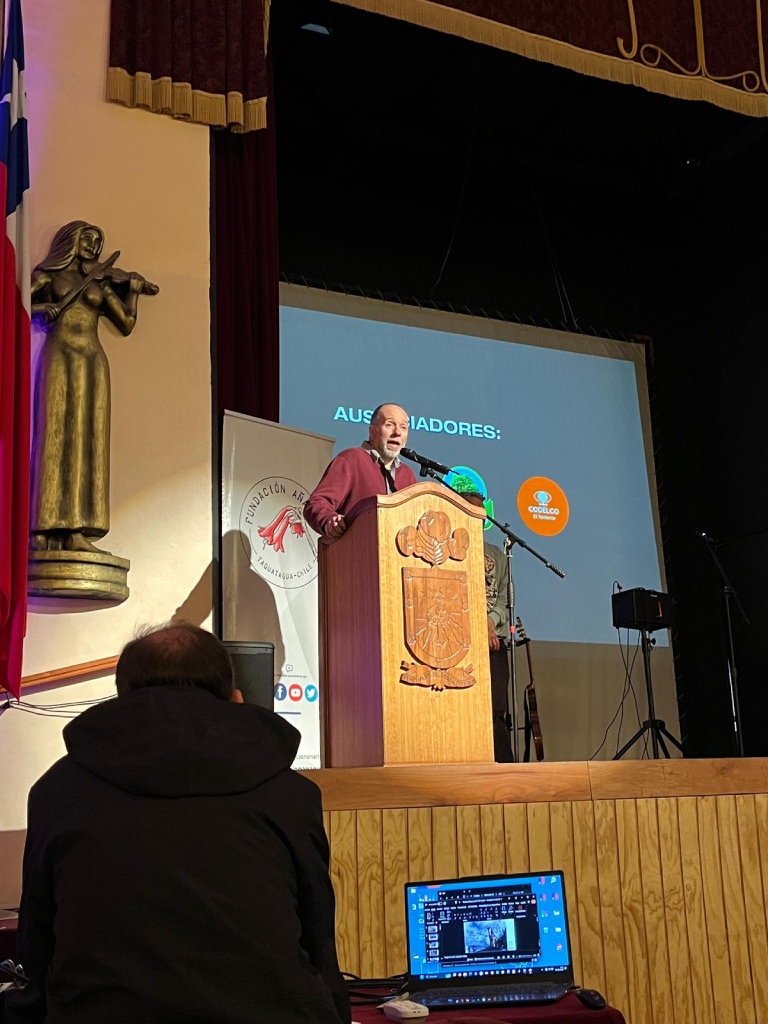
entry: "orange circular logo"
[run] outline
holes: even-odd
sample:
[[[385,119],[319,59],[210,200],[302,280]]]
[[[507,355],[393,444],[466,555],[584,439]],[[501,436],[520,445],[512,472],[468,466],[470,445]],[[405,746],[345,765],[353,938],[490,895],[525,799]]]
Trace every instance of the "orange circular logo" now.
[[[545,536],[554,536],[563,530],[569,520],[569,504],[564,492],[556,482],[543,476],[535,476],[526,480],[519,489],[517,499],[518,510],[523,523],[536,533]]]

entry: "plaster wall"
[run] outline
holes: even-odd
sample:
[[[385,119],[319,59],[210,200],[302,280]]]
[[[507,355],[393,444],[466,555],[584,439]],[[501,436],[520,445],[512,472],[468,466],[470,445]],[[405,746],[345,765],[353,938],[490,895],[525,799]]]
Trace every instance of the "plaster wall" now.
[[[102,546],[131,561],[129,599],[121,604],[75,600],[31,598],[23,674],[28,675],[115,655],[140,624],[161,622],[177,614],[207,626],[211,608],[210,566],[212,545],[211,484],[209,277],[209,130],[104,101],[109,32],[109,0],[35,0],[24,5],[31,176],[31,255],[33,266],[43,258],[57,229],[72,219],[83,219],[98,225],[106,232],[104,254],[121,249],[120,267],[138,272],[161,287],[158,297],[141,297],[136,330],[126,339],[102,319],[99,334],[110,364],[112,387],[111,529]],[[10,708],[0,714],[0,755],[5,783],[0,791],[0,902],[11,900],[18,867],[3,855],[19,846],[10,834],[25,827],[25,805],[30,786],[64,751],[61,732],[68,719]],[[22,691],[24,702],[51,706],[101,698],[114,692],[112,675],[63,686]],[[73,714],[85,705],[59,709],[61,715]],[[34,334],[33,355],[39,351],[41,336]]]

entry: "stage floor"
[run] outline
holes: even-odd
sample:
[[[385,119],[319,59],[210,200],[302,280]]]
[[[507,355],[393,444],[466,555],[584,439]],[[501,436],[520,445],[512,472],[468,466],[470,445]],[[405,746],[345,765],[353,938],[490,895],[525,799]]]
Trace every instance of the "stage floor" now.
[[[631,1024],[724,1024],[768,1021],[768,758],[623,762],[573,762],[518,765],[434,765],[320,770],[306,773],[322,790],[337,901],[337,932],[342,969],[366,977],[385,977],[405,970],[404,884],[413,881],[501,872],[564,870],[577,982],[601,991]]]

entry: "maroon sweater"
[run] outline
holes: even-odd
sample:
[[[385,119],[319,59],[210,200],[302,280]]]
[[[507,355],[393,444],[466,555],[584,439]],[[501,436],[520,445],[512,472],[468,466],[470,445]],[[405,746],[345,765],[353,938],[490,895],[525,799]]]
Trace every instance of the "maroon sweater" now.
[[[336,514],[345,515],[361,501],[374,495],[387,493],[387,483],[380,463],[363,447],[344,449],[330,463],[320,481],[305,504],[304,511],[306,520],[319,534],[325,534],[324,525]],[[395,487],[398,491],[418,481],[409,466],[401,463],[394,473]]]

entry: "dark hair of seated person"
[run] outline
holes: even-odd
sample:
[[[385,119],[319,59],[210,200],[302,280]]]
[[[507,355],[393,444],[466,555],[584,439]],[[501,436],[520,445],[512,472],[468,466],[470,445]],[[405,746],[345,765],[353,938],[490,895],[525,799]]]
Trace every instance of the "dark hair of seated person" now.
[[[485,503],[485,497],[478,491],[471,491],[462,492],[460,496],[470,503],[479,507],[483,507]]]
[[[234,680],[232,663],[227,649],[213,634],[189,623],[176,623],[144,630],[124,647],[118,662],[115,675],[118,697],[139,689],[154,686],[188,686],[207,690],[219,699],[231,700],[234,687]]]

